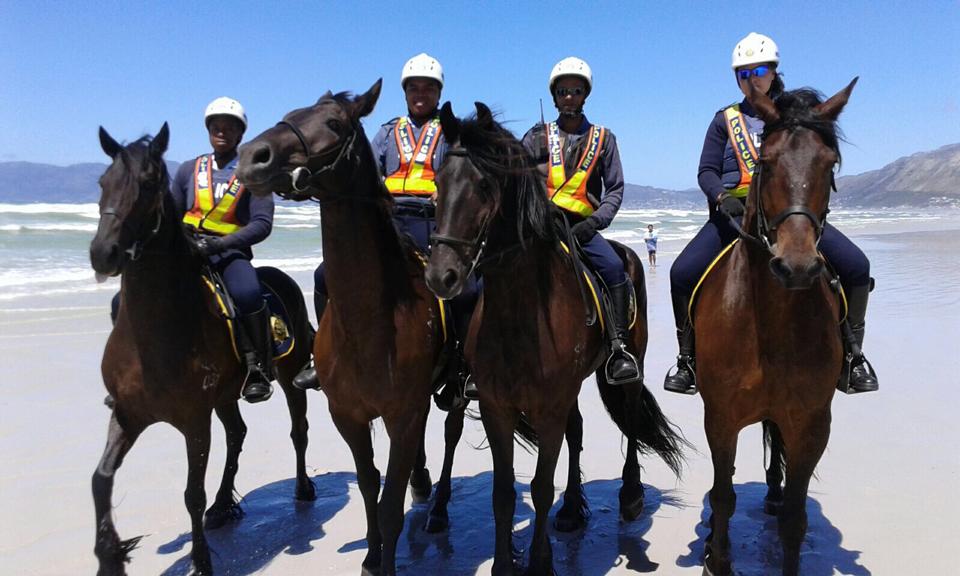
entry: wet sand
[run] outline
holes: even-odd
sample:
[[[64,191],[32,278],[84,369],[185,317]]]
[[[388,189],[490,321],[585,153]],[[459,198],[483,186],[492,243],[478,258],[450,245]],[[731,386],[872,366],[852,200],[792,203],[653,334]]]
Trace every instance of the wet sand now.
[[[960,516],[960,506],[948,491],[960,484],[960,395],[956,380],[960,365],[956,343],[960,337],[959,219],[918,228],[890,233],[890,228],[851,231],[871,259],[878,283],[869,312],[866,349],[881,378],[881,393],[835,399],[832,438],[812,483],[808,505],[810,526],[803,554],[803,574],[953,574],[953,519]],[[107,307],[110,289],[73,299],[58,296],[42,302],[15,303],[0,311],[0,357],[5,368],[0,405],[0,510],[0,574],[94,574],[94,519],[89,480],[102,450],[108,417],[98,365],[109,326]],[[602,407],[592,379],[585,382],[581,402],[586,427],[583,471],[593,515],[585,532],[552,535],[558,574],[623,574],[655,571],[662,574],[699,574],[706,529],[705,495],[712,482],[712,469],[702,427],[702,401],[663,392],[660,383],[676,352],[669,301],[669,266],[682,245],[662,244],[658,269],[647,274],[651,339],[645,363],[648,383],[664,409],[699,451],[690,453],[683,481],[676,481],[661,462],[646,458],[647,507],[639,521],[624,525],[617,519],[617,495],[624,443]],[[320,495],[314,504],[293,501],[294,461],[285,406],[279,394],[267,404],[241,407],[249,429],[236,483],[248,515],[238,523],[208,534],[219,574],[357,574],[365,551],[363,511],[348,449],[331,424],[322,392],[309,394],[310,442],[307,461]],[[182,500],[187,465],[183,440],[170,426],[157,425],[144,432],[117,475],[114,497],[116,522],[122,538],[145,535],[129,566],[129,574],[187,574],[189,566],[189,520]],[[493,550],[493,520],[490,504],[491,464],[480,423],[468,421],[456,459],[450,533],[430,536],[420,530],[427,508],[408,504],[407,525],[401,537],[399,565],[404,574],[488,574]],[[780,555],[775,521],[760,512],[764,478],[759,426],[742,432],[735,479],[739,507],[733,521],[733,555],[737,573],[749,576],[776,573]],[[516,470],[523,500],[517,507],[515,543],[526,549],[531,533],[532,508],[528,485],[536,460],[517,450]],[[436,481],[443,451],[443,414],[434,409],[428,426],[428,464]],[[215,422],[207,488],[210,501],[218,484],[224,457],[222,426]],[[374,426],[378,468],[385,470],[387,439],[381,424]],[[558,500],[565,481],[565,454],[557,473]],[[296,276],[309,289],[309,273]]]

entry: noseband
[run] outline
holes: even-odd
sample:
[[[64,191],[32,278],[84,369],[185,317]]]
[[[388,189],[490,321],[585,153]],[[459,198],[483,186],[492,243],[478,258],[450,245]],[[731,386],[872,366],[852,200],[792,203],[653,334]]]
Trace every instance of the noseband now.
[[[156,210],[157,217],[155,225],[144,238],[137,237],[141,229],[135,228],[117,212],[115,208],[109,207],[101,211],[101,218],[104,216],[110,216],[120,220],[122,230],[134,237],[135,239],[131,246],[123,252],[127,254],[130,261],[137,261],[142,255],[144,245],[157,235],[161,227],[162,223],[163,212],[162,205]]]
[[[311,154],[310,148],[304,135],[298,127],[289,121],[283,120],[276,125],[288,127],[295,135],[301,144],[306,160],[305,165],[293,169],[288,174],[291,179],[291,187],[297,194],[278,194],[287,199],[295,199],[311,188],[317,178],[326,173],[335,171],[343,159],[351,155],[354,147],[359,130],[357,126],[353,126],[354,130],[349,137],[336,146],[327,149],[317,154]],[[336,154],[332,162],[328,163],[313,171],[307,166],[313,159],[329,157]]]

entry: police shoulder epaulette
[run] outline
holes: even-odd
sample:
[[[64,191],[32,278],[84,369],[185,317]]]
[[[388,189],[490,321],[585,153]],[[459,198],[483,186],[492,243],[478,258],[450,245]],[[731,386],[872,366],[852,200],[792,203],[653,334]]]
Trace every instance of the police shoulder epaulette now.
[[[383,126],[381,127],[386,127],[391,126],[395,124],[399,121],[400,117],[395,117],[381,125]]]

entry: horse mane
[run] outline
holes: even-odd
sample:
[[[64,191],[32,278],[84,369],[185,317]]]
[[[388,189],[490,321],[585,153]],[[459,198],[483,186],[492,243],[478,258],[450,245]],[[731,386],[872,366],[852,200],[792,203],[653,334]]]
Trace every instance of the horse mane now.
[[[550,209],[544,182],[530,153],[512,133],[493,119],[482,123],[475,115],[461,121],[459,137],[460,144],[469,151],[471,160],[480,171],[499,180],[504,194],[515,194],[514,199],[517,234],[523,241],[525,229],[531,231],[535,237],[542,240],[551,241],[555,238]],[[500,212],[507,213],[501,201]]]
[[[844,139],[842,133],[835,121],[826,119],[816,112],[815,108],[824,101],[823,94],[813,88],[805,87],[784,92],[774,101],[780,116],[780,120],[773,124],[764,126],[763,139],[775,131],[803,127],[816,132],[827,146],[837,154],[838,166],[840,163],[840,157],[839,142]]]

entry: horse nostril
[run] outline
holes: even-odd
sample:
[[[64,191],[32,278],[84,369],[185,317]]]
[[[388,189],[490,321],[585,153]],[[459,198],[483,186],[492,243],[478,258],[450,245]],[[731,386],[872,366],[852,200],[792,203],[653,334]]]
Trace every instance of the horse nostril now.
[[[777,277],[781,279],[786,279],[790,278],[791,274],[790,268],[785,263],[782,257],[775,257],[770,260],[769,266],[772,273]]]
[[[807,271],[809,278],[815,278],[821,274],[824,268],[824,263],[820,258],[816,258]]]
[[[454,287],[456,283],[458,278],[456,273],[452,269],[448,269],[442,276],[441,281],[446,289],[450,289]]]
[[[254,166],[269,166],[272,160],[272,148],[268,145],[265,144],[254,150],[251,159]]]

